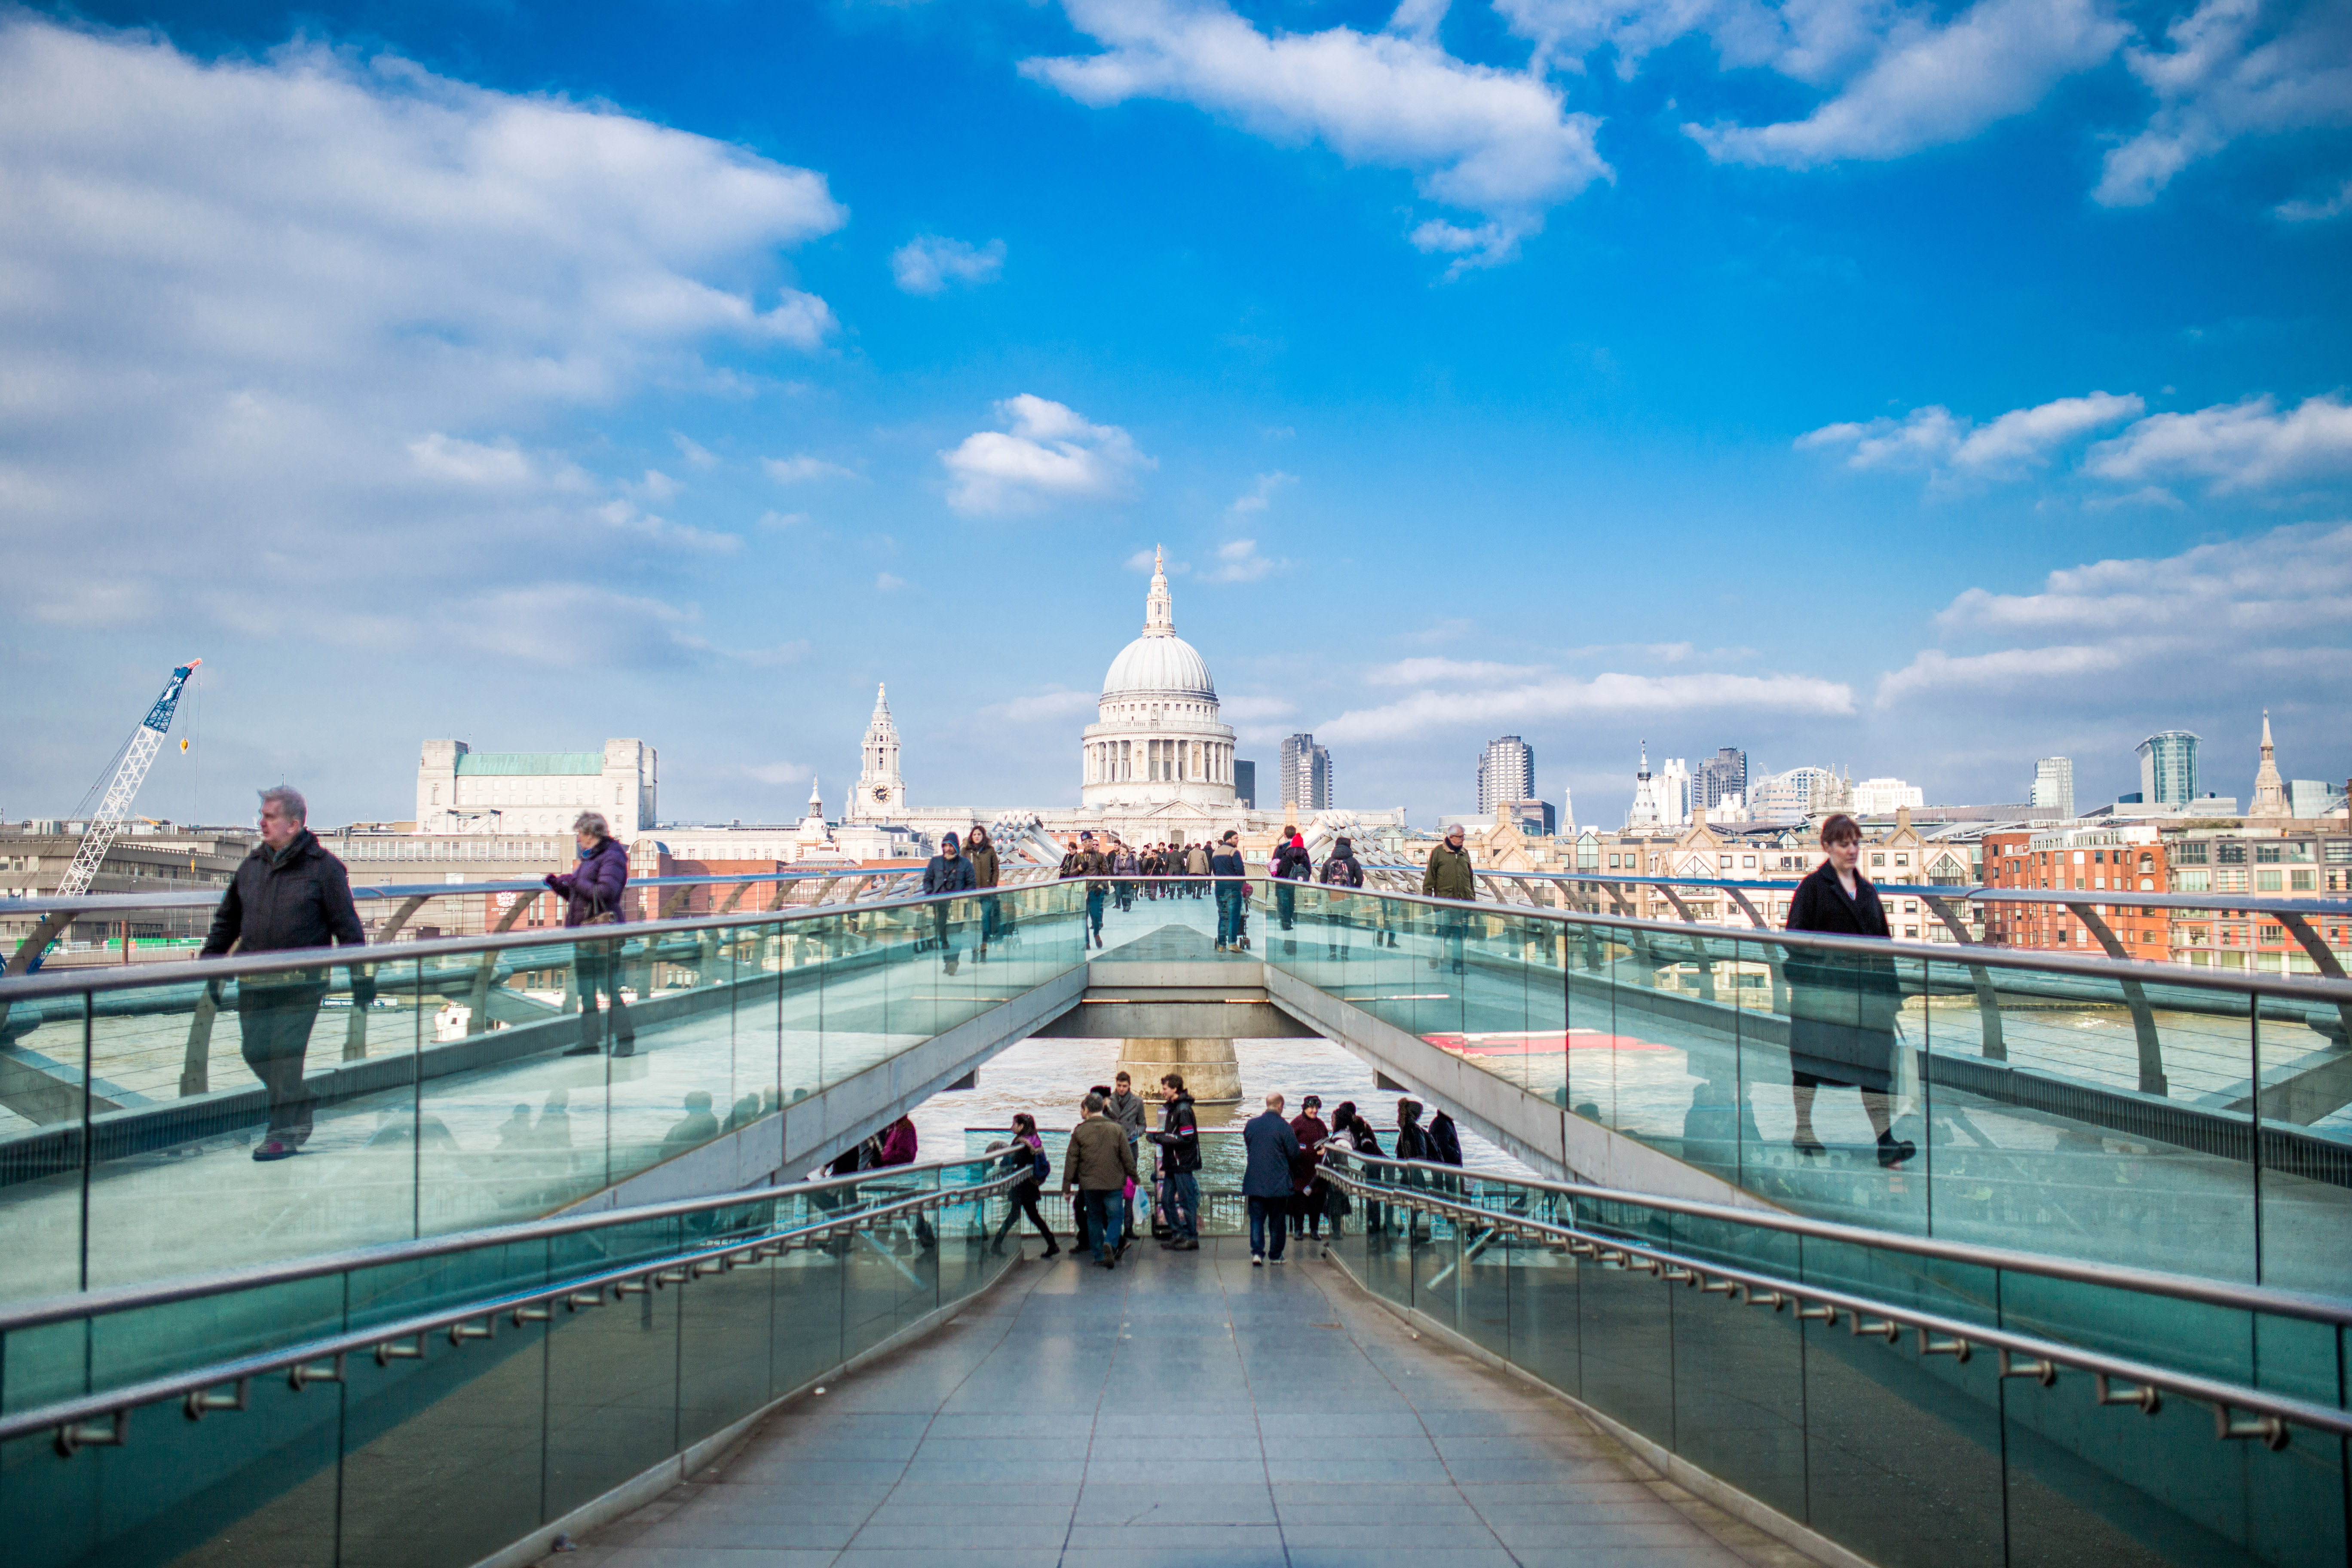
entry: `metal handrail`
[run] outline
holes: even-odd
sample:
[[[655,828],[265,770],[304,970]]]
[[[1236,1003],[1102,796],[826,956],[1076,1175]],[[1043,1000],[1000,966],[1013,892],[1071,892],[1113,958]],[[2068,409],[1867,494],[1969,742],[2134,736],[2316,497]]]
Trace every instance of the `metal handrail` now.
[[[425,939],[410,942],[288,950],[204,959],[102,966],[0,977],[0,1003],[44,996],[194,983],[286,970],[376,965],[587,942],[609,942],[644,937],[725,931],[888,911],[1052,885],[1052,878],[938,895],[904,895],[837,904],[794,906],[782,910],[718,916],[709,914],[590,927],[546,928],[525,931]],[[906,868],[877,872],[844,872],[843,877],[899,878],[911,874]]]
[[[2123,983],[2286,996],[2326,1005],[2352,1005],[2352,981],[2240,971],[2209,970],[2030,950],[1840,935],[1818,932],[1724,927],[1528,905],[1443,899],[1414,893],[1366,888],[1336,889],[1350,896],[1373,897],[1482,915],[1500,914],[1691,940],[1759,942],[1777,948],[1908,959],[1948,966],[2033,970]],[[1329,892],[1323,885],[1301,882],[1294,885]],[[1515,878],[1531,873],[1477,873]]]
[[[41,897],[0,900],[0,914],[38,914],[70,911],[92,913],[208,907],[221,901],[226,887],[192,889],[184,895],[170,892]],[[907,866],[866,867],[851,865],[826,868],[765,873],[630,878],[627,888],[738,885],[829,879],[850,880],[919,875],[921,868]],[[475,896],[488,893],[547,893],[545,883],[537,878],[507,881],[407,884],[352,884],[350,889],[355,900]],[[1006,874],[1048,871],[1054,868],[1025,865],[1011,867]]]
[[[0,1443],[43,1430],[54,1431],[59,1454],[69,1458],[83,1447],[121,1447],[127,1442],[127,1415],[135,1408],[181,1397],[189,1420],[200,1419],[208,1410],[245,1410],[247,1379],[286,1369],[297,1393],[312,1382],[341,1383],[347,1355],[373,1349],[380,1363],[422,1357],[424,1337],[446,1327],[454,1349],[493,1335],[497,1318],[509,1316],[516,1326],[547,1318],[559,1301],[570,1312],[604,1304],[607,1290],[646,1289],[689,1284],[709,1274],[777,1256],[799,1239],[830,1236],[902,1213],[919,1213],[988,1197],[1031,1179],[1027,1172],[1013,1172],[987,1183],[919,1194],[748,1238],[744,1237],[567,1279],[560,1284],[510,1292],[362,1330],[321,1338],[116,1389],[0,1416]],[[239,1385],[235,1399],[215,1403],[207,1392],[230,1383]],[[101,1417],[110,1424],[95,1430],[83,1425]],[[324,1359],[332,1364],[322,1372],[311,1365]],[[478,1319],[480,1329],[459,1331]]]
[[[1367,888],[1339,889],[1344,893],[1487,915],[1502,911],[1517,917],[1689,939],[1760,942],[1783,949],[1910,959],[1937,964],[2037,971],[2089,979],[2287,997],[2322,1005],[2352,1005],[2352,980],[2164,966],[2099,957],[1972,945],[1958,951],[1948,944],[1805,932],[1740,930],[1552,908],[1453,900]],[[985,897],[992,892],[1048,886],[1068,879],[1042,875],[1034,880],[937,895],[906,895],[852,904],[810,906],[726,916],[690,916],[614,926],[542,929],[528,932],[430,939],[391,945],[309,949],[200,961],[179,961],[0,978],[0,1000],[176,984],[296,968],[344,967],[587,941],[610,942],[634,936],[720,931],[835,917],[845,911],[878,912]],[[1197,880],[1274,883],[1273,879],[1254,872],[1243,879],[1210,878]],[[907,868],[845,875],[901,877]],[[1330,891],[1321,884],[1300,882],[1290,885]]]
[[[1536,1190],[1570,1198],[1621,1204],[1834,1242],[2229,1308],[2352,1327],[2352,1299],[2224,1281],[2125,1266],[2095,1263],[1975,1243],[1939,1239],[1816,1219],[1779,1210],[1753,1209],[1578,1183],[1479,1173],[1446,1163],[1413,1161],[1336,1149],[1331,1152],[1366,1164]]]
[[[1983,902],[2046,902],[2074,904],[2126,904],[2194,910],[2237,910],[2327,916],[2352,915],[2352,897],[2294,899],[2258,895],[2158,893],[2120,889],[2076,890],[2013,889],[1992,884],[1967,885],[1892,881],[1870,879],[1884,895],[1890,890],[1897,896],[1961,899]],[[1801,879],[1669,877],[1474,868],[1474,875],[1600,886],[1666,887],[1707,890],[1787,891],[1801,886]],[[1403,862],[1364,862],[1364,870],[1420,874],[1425,868]]]
[[[2288,1446],[2288,1423],[2341,1436],[2352,1436],[2352,1412],[2014,1331],[1685,1255],[1601,1232],[1479,1208],[1425,1191],[1368,1182],[1334,1168],[1327,1176],[1370,1201],[1565,1243],[1571,1255],[1629,1269],[1641,1268],[1662,1280],[1723,1296],[1728,1303],[1768,1307],[1776,1313],[1794,1306],[1800,1317],[1833,1329],[1842,1314],[1849,1319],[1853,1335],[1898,1342],[1906,1329],[1916,1331],[1920,1354],[1949,1354],[1964,1363],[1979,1345],[2000,1352],[2000,1378],[2030,1377],[2049,1388],[2065,1367],[2091,1373],[2100,1405],[2130,1405],[2154,1415],[2166,1391],[2208,1405],[2215,1412],[2217,1440],[2255,1439],[2275,1451]],[[2232,1419],[2240,1410],[2259,1417],[2250,1424]],[[2111,1385],[2118,1380],[2131,1387],[2119,1394]]]
[[[440,1257],[487,1247],[502,1246],[824,1192],[916,1173],[992,1163],[1000,1156],[983,1155],[875,1168],[848,1174],[694,1198],[555,1216],[191,1276],[38,1299],[0,1306],[0,1335],[59,1322],[89,1319],[351,1271]]]

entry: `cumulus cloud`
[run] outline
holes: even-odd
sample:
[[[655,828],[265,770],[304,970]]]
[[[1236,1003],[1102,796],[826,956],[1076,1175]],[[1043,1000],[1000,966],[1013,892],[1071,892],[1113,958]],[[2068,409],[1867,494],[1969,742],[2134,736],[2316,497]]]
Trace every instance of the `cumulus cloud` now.
[[[1282,488],[1297,482],[1297,476],[1281,471],[1257,475],[1252,489],[1233,502],[1229,510],[1236,515],[1266,510],[1274,494]]]
[[[2098,0],[1981,0],[1947,24],[1938,26],[1908,15],[1890,27],[1883,52],[1805,119],[1759,126],[1689,124],[1684,130],[1717,161],[1802,169],[1846,160],[1885,160],[1968,139],[1991,124],[2032,109],[2060,79],[2108,59],[2129,33]]]
[[[1560,92],[1539,74],[1470,64],[1448,55],[1433,33],[1435,10],[1402,7],[1398,27],[1375,35],[1339,26],[1311,33],[1262,32],[1219,0],[1065,0],[1071,23],[1104,48],[1095,55],[1026,59],[1024,73],[1097,109],[1144,97],[1189,103],[1285,145],[1319,141],[1349,163],[1410,170],[1424,197],[1487,219],[1475,227],[1416,233],[1423,248],[1443,250],[1491,260],[1507,258],[1521,237],[1539,230],[1545,211],[1613,174],[1594,147],[1595,117],[1568,110]]]
[[[952,282],[973,285],[993,281],[1000,274],[1007,248],[1003,239],[993,239],[982,247],[945,237],[921,236],[891,253],[892,276],[901,291],[930,297],[943,292]]]
[[[2201,545],[2174,556],[2106,561],[2051,573],[2039,593],[2013,595],[1970,587],[1935,618],[1937,630],[1960,648],[1930,648],[1880,680],[1875,700],[1882,710],[1948,694],[2076,691],[2111,707],[2126,694],[2179,699],[2182,669],[2195,666],[2200,688],[2210,694],[2239,689],[2251,679],[2302,679],[2290,672],[2341,668],[2352,622],[2352,523],[2286,526],[2252,538]]]
[[[647,384],[706,384],[716,354],[744,362],[822,347],[835,322],[823,300],[777,281],[781,252],[846,222],[823,175],[603,108],[451,81],[395,58],[294,45],[259,60],[196,61],[152,35],[68,27],[18,13],[0,23],[0,537],[14,568],[0,583],[0,612],[22,624],[81,620],[86,562],[107,560],[110,592],[223,642],[235,636],[467,658],[488,648],[528,661],[671,661],[698,646],[690,617],[651,593],[618,596],[565,579],[584,574],[574,542],[584,524],[610,540],[602,571],[644,575],[734,543],[641,510],[551,447],[524,447],[510,432],[541,433],[577,409],[605,409]],[[495,598],[449,589],[472,582],[507,584]],[[666,481],[649,474],[628,491],[649,501]]]
[[[1258,552],[1256,540],[1241,538],[1223,544],[1216,551],[1217,565],[1207,574],[1206,581],[1223,583],[1245,583],[1258,581],[1288,565],[1287,562],[1265,557]]]
[[[1522,679],[1506,679],[1487,686],[1419,690],[1392,702],[1348,711],[1314,728],[1319,741],[1377,742],[1559,718],[1727,710],[1752,717],[1766,714],[1849,715],[1855,710],[1854,694],[1847,684],[1799,675],[1744,675],[1712,672],[1669,676],[1606,673],[1588,679],[1557,671]]]
[[[2352,408],[2339,394],[2311,397],[2288,413],[2278,413],[2274,400],[2265,395],[2184,414],[2159,414],[2139,421],[2118,437],[2092,448],[2086,466],[2096,476],[2126,483],[2201,479],[2215,494],[2352,475]]]
[[[2333,195],[2315,199],[2294,199],[2280,204],[2273,209],[2273,216],[2283,221],[2293,223],[2319,222],[2334,218],[2352,210],[2352,177],[2342,181]]]
[[[2017,477],[2028,468],[2045,466],[2059,447],[2142,414],[2146,405],[2140,396],[2095,391],[2084,396],[2060,398],[2042,405],[2011,410],[1979,426],[1939,405],[1916,409],[1900,420],[1884,417],[1864,423],[1836,423],[1808,433],[1796,440],[1796,448],[1843,450],[1847,467],[1856,469],[1928,470],[1942,479]]]
[[[787,458],[762,458],[762,467],[772,479],[782,484],[797,484],[824,479],[857,477],[853,469],[802,453]]]
[[[1010,430],[976,432],[940,457],[950,473],[949,505],[964,515],[1009,515],[1074,501],[1116,500],[1130,493],[1136,474],[1157,468],[1156,460],[1139,452],[1127,431],[1117,426],[1093,424],[1065,405],[1024,393],[996,405],[998,416]]]
[[[2094,199],[2111,206],[2138,205],[2152,201],[2179,171],[2246,136],[2352,122],[2352,12],[2333,0],[2266,5],[2261,0],[2204,0],[2193,11],[2172,21],[2165,30],[2167,47],[2126,49],[2126,64],[2157,100],[2146,127],[2107,153]]]
[[[1052,688],[1045,690],[983,707],[977,710],[980,717],[993,722],[1016,725],[1062,725],[1074,719],[1093,717],[1098,710],[1100,699],[1097,692]]]
[[[690,467],[706,471],[718,466],[719,459],[705,447],[680,433],[673,432],[672,438],[682,458]]]

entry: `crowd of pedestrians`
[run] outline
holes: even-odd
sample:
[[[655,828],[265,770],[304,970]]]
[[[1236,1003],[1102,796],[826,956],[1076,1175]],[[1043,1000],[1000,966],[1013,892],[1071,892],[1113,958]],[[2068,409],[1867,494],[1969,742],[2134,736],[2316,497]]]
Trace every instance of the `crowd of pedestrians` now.
[[[1074,1258],[1114,1269],[1138,1235],[1136,1204],[1142,1192],[1138,1144],[1153,1146],[1156,1182],[1147,1199],[1150,1228],[1163,1251],[1198,1251],[1200,1244],[1202,1147],[1197,1114],[1181,1073],[1161,1078],[1160,1125],[1145,1127],[1146,1103],[1122,1070],[1112,1086],[1095,1085],[1083,1097],[1061,1158],[1059,1191],[1072,1209]],[[1290,1239],[1318,1244],[1339,1237],[1354,1204],[1343,1187],[1326,1179],[1322,1166],[1332,1152],[1382,1156],[1381,1138],[1352,1100],[1340,1102],[1326,1121],[1320,1095],[1305,1095],[1296,1116],[1286,1117],[1286,1097],[1278,1092],[1266,1094],[1262,1112],[1243,1124],[1243,1183],[1252,1265],[1282,1264]],[[1000,1173],[1023,1173],[992,1245],[1000,1253],[1018,1221],[1025,1217],[1045,1243],[1048,1259],[1066,1250],[1038,1206],[1055,1167],[1033,1116],[1016,1114],[1011,1140],[990,1145]],[[1398,1102],[1394,1157],[1458,1166],[1464,1163],[1458,1130],[1442,1110],[1423,1127],[1420,1102],[1406,1099]],[[1362,1217],[1367,1230],[1381,1230],[1387,1218],[1377,1203]]]

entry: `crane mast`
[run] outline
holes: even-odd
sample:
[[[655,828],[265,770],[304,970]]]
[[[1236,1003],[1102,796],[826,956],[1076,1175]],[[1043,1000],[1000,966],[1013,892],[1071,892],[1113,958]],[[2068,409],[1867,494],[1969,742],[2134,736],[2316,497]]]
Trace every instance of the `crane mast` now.
[[[134,731],[97,813],[89,824],[72,863],[58,888],[59,896],[77,897],[86,893],[119,832],[172,723],[183,688],[202,659],[193,659],[175,668],[146,718]]]

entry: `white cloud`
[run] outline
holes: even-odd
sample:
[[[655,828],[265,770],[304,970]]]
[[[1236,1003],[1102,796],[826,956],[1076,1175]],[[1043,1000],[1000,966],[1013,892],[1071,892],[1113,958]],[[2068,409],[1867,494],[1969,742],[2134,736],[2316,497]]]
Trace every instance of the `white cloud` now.
[[[1805,434],[1794,443],[1799,449],[1844,448],[1847,466],[1854,469],[1926,469],[1943,479],[2016,477],[2028,468],[2045,466],[2056,450],[2073,441],[2139,415],[2146,405],[2140,396],[2095,391],[2084,396],[2061,398],[2038,405],[2011,410],[1979,426],[1937,405],[1918,408],[1901,420],[1882,418],[1864,423],[1837,423]]]
[[[2246,136],[2352,122],[2352,11],[2336,0],[2264,5],[2262,0],[2208,0],[2167,26],[2168,49],[2130,48],[2125,52],[2129,68],[2158,100],[2145,129],[2107,153],[2094,199],[2116,206],[2144,205],[2156,197],[2179,171]]]
[[[877,591],[887,592],[893,592],[904,589],[908,585],[906,580],[890,573],[884,572],[877,574],[875,584]]]
[[[1158,462],[1139,451],[1126,430],[1117,426],[1093,425],[1066,405],[1024,393],[997,405],[998,415],[1011,431],[979,431],[940,457],[950,473],[949,505],[965,515],[1001,515],[1030,511],[1060,502],[1116,500],[1130,492],[1135,474],[1156,468]]]
[[[1416,657],[1373,668],[1365,672],[1363,679],[1370,684],[1416,686],[1448,684],[1491,684],[1528,681],[1548,673],[1543,666],[1509,664],[1489,661],[1459,660],[1437,657]]]
[[[1969,139],[1999,121],[2032,110],[2059,80],[2107,60],[2129,33],[2098,0],[1979,0],[1952,21],[1938,27],[1907,12],[1889,29],[1883,53],[1804,120],[1758,126],[1687,124],[1685,129],[1716,161],[1803,169],[1845,160],[1885,160]]]
[[[158,605],[218,647],[238,637],[468,657],[492,644],[530,660],[676,660],[696,639],[656,596],[604,597],[574,582],[580,526],[611,529],[597,572],[636,581],[681,557],[732,548],[731,539],[635,512],[604,516],[557,434],[526,452],[506,432],[548,429],[578,409],[607,409],[649,384],[708,385],[716,353],[757,367],[780,350],[820,348],[834,321],[823,300],[772,281],[782,251],[847,221],[822,175],[605,109],[454,82],[397,58],[296,44],[263,58],[200,63],[149,35],[66,27],[15,12],[0,24],[0,542],[13,566],[0,584],[0,617],[52,623],[79,618],[83,565],[101,558],[124,602]],[[464,583],[507,584],[500,598],[445,592]],[[374,608],[354,609],[348,588],[364,581]],[[479,623],[511,612],[520,635]],[[566,621],[547,606],[602,606]],[[601,626],[583,657],[579,626]]]
[[[677,480],[656,469],[647,468],[635,489],[657,504],[673,500],[684,487]]]
[[[1450,56],[1429,31],[1430,16],[1407,7],[1398,13],[1402,30],[1370,35],[1340,26],[1308,34],[1262,32],[1219,0],[1065,0],[1072,25],[1105,47],[1094,56],[1026,59],[1021,69],[1081,102],[1100,108],[1143,97],[1189,103],[1285,145],[1319,140],[1349,163],[1410,170],[1425,197],[1488,219],[1473,236],[1477,256],[1499,259],[1526,234],[1538,231],[1546,210],[1613,174],[1594,147],[1595,117],[1567,110],[1560,92],[1538,74],[1470,64]]]
[[[492,445],[462,440],[436,432],[407,444],[409,452],[418,469],[437,478],[469,486],[510,487],[532,483],[539,477],[531,460],[509,441]]]
[[[2215,494],[2352,475],[2352,407],[2337,394],[2310,397],[2292,411],[2281,414],[2268,395],[2185,414],[2160,414],[2143,419],[2116,437],[2093,448],[2085,467],[2099,477],[2127,483],[2177,479],[2205,479]]]
[[[921,236],[893,252],[890,260],[896,285],[905,292],[930,297],[940,293],[952,282],[975,285],[992,281],[1000,275],[1007,247],[1002,239],[993,239],[982,247],[945,237]]]
[[[727,650],[727,658],[757,668],[777,668],[800,662],[812,650],[808,639],[794,639],[761,648]]]
[[[2295,199],[2282,203],[2273,209],[2273,216],[2285,222],[2297,223],[2326,221],[2352,210],[2352,177],[2342,182],[2332,195],[2319,199]]]
[[[1229,509],[1231,514],[1240,514],[1266,510],[1273,495],[1282,488],[1297,482],[1297,476],[1281,471],[1257,475],[1252,489],[1235,500]]]
[[[1255,539],[1240,539],[1223,544],[1216,552],[1218,564],[1207,574],[1206,581],[1221,583],[1246,583],[1259,581],[1277,571],[1287,567],[1288,562],[1259,555]]]
[[[814,771],[812,765],[785,761],[752,765],[743,769],[748,775],[758,782],[772,785],[801,783],[812,778]]]
[[[706,447],[682,434],[673,432],[672,438],[683,458],[688,465],[699,470],[709,470],[718,466],[719,459]]]
[[[1561,717],[1733,710],[1751,719],[1761,714],[1849,715],[1854,710],[1854,693],[1847,684],[1796,675],[1751,676],[1720,673],[1664,676],[1607,673],[1590,679],[1549,672],[1519,683],[1471,690],[1423,690],[1391,703],[1348,711],[1314,728],[1319,741],[1376,742]]]
[[[2183,699],[2183,671],[2194,668],[2199,696],[2205,698],[2307,659],[2306,674],[2341,668],[2347,632],[2352,632],[2352,524],[2305,524],[2278,529],[2256,537],[2199,546],[2171,557],[2106,561],[2051,573],[2039,594],[2011,595],[1969,588],[1935,618],[1939,632],[1965,646],[1959,652],[1930,648],[1880,680],[1875,703],[1884,710],[1950,693],[2073,694],[2112,710],[2128,698],[2176,702]]]
[[[762,458],[761,465],[771,479],[781,484],[799,484],[819,479],[858,477],[853,469],[802,453],[787,458]]]
[[[735,552],[741,545],[740,536],[702,530],[643,511],[628,500],[614,500],[597,509],[596,514],[608,527],[667,546],[710,553],[723,554]]]
[[[1056,689],[982,707],[978,711],[979,717],[995,722],[1020,725],[1064,725],[1070,720],[1096,715],[1101,700],[1097,692]]]
[[[774,531],[785,531],[805,523],[810,520],[810,514],[803,512],[782,513],[771,510],[764,512],[758,521],[758,527]]]

